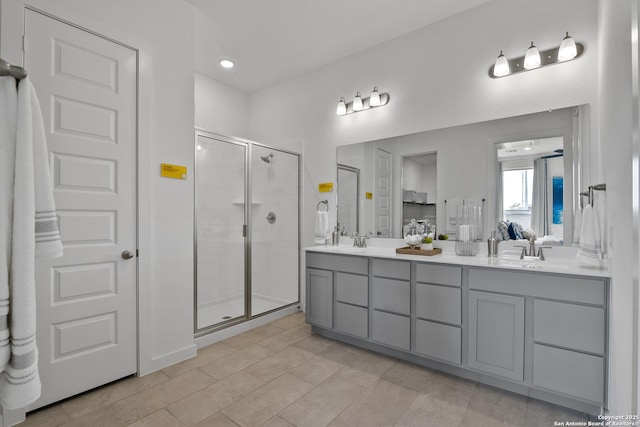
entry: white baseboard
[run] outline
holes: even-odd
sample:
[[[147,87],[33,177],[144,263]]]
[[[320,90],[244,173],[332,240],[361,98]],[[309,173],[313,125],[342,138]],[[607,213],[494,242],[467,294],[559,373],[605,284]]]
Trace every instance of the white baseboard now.
[[[156,357],[153,358],[151,364],[151,370],[148,372],[140,372],[141,377],[142,376],[169,366],[196,356],[197,354],[197,348],[195,344],[193,344],[179,350]]]

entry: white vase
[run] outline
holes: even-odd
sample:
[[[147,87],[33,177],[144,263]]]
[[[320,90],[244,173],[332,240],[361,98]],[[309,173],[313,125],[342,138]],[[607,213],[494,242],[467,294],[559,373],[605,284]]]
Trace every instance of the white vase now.
[[[421,246],[421,250],[433,250],[433,243],[423,243]]]

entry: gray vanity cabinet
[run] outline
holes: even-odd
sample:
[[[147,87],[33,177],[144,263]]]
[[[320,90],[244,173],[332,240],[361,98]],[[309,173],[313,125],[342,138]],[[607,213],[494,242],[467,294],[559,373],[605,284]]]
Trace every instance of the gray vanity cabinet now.
[[[461,295],[462,271],[461,267],[429,264],[425,263],[416,263],[415,316],[415,349],[416,353],[433,358],[457,364],[461,364],[462,344],[462,300]]]
[[[469,269],[469,323],[468,350],[470,367],[523,382],[540,390],[547,390],[603,407],[606,402],[607,295],[606,280],[597,278],[531,273],[501,270],[473,269]],[[528,312],[523,311],[526,305]]]
[[[368,259],[363,257],[324,254],[316,253],[306,253],[306,320],[310,324],[364,338],[368,338]]]
[[[605,365],[605,339],[606,315],[604,307],[598,307],[535,299],[534,304],[533,336],[534,340],[533,357],[533,382],[536,386],[557,391],[597,403],[604,403]]]
[[[336,304],[335,329],[362,338],[368,338],[368,276],[337,272],[335,276]],[[366,273],[366,269],[362,272]]]
[[[469,291],[469,310],[468,363],[470,367],[483,371],[520,381],[524,380],[524,345],[525,319],[524,315],[525,299],[522,297],[474,291]]]
[[[607,356],[608,278],[450,264],[391,258],[361,256],[308,251],[306,255],[306,318],[317,333],[380,352],[500,387],[585,412],[596,413],[607,404]]]
[[[306,268],[306,320],[311,324],[327,328],[333,328],[333,272],[311,268]]]
[[[372,300],[373,311],[372,316],[372,339],[376,342],[409,351],[411,347],[411,289],[410,276],[411,264],[407,261],[396,261],[381,259],[373,259]]]

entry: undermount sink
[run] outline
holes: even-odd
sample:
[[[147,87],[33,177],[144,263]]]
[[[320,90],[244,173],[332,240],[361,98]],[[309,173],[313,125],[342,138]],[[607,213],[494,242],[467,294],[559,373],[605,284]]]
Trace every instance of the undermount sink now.
[[[527,269],[541,269],[546,267],[549,268],[565,270],[570,270],[575,261],[573,260],[541,260],[537,257],[524,257],[524,259],[520,259],[520,256],[514,256],[507,254],[509,255],[502,255],[498,258],[494,260],[496,266],[517,267]]]

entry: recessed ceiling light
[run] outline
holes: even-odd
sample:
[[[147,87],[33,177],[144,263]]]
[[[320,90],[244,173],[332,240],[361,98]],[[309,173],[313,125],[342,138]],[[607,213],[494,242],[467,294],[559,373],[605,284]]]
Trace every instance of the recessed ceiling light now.
[[[229,69],[234,67],[234,62],[228,59],[223,59],[219,61],[219,64],[224,68]]]

